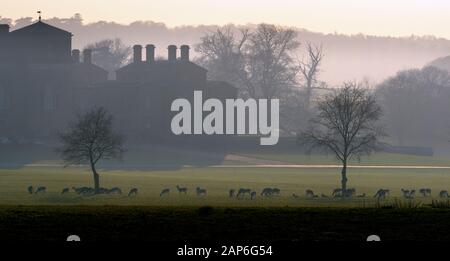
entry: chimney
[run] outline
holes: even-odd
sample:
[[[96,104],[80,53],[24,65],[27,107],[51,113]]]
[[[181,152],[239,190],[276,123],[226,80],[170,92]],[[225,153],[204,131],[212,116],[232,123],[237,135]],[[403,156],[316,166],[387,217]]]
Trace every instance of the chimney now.
[[[140,45],[134,45],[133,48],[133,60],[135,63],[142,62],[142,46]]]
[[[84,49],[83,52],[83,62],[86,64],[91,64],[92,62],[92,50],[90,49]]]
[[[149,63],[154,62],[155,58],[155,46],[152,44],[148,44],[150,45],[146,45],[146,61]]]
[[[79,63],[80,61],[80,50],[76,49],[72,50],[72,59],[73,63]]]
[[[177,57],[176,59],[176,53],[177,49],[176,45],[169,45],[168,48],[168,60],[171,61],[176,61]]]
[[[9,33],[10,26],[7,24],[0,24],[0,35],[6,34]]]
[[[187,45],[183,45],[180,47],[181,53],[181,58],[180,56],[181,61],[189,61],[189,51],[190,47]]]

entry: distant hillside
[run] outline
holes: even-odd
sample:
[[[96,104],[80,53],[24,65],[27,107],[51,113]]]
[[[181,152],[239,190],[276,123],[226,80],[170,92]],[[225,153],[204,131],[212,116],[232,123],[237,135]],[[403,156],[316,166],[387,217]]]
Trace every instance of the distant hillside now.
[[[415,36],[398,38],[376,36],[356,35],[327,34],[312,32],[298,28],[300,42],[307,42],[322,43],[325,51],[325,56],[321,74],[321,79],[332,84],[338,84],[343,81],[366,78],[374,82],[378,82],[400,70],[416,67],[420,67],[437,58],[450,55],[450,40],[437,38],[431,36],[419,37]],[[169,28],[165,24],[148,21],[139,21],[126,25],[102,21],[88,24],[84,24],[80,15],[69,18],[51,18],[44,21],[70,31],[74,34],[73,43],[74,48],[81,48],[90,43],[107,38],[120,37],[126,43],[130,45],[138,43],[143,44],[152,43],[156,45],[156,51],[159,56],[166,56],[167,44],[196,44],[202,35],[209,31],[213,31],[218,26],[210,25],[188,26]],[[32,22],[32,18],[24,18],[14,21],[0,17],[0,22],[14,24],[13,29],[21,27]],[[299,59],[303,53],[298,53]]]
[[[441,57],[436,59],[429,63],[430,66],[434,66],[443,70],[450,72],[450,56],[444,56],[446,57]]]

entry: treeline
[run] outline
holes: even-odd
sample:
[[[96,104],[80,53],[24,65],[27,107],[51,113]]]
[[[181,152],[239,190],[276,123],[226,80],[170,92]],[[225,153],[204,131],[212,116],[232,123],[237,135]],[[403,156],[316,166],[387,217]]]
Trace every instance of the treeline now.
[[[326,58],[322,63],[321,79],[333,85],[338,85],[344,81],[361,79],[366,77],[372,81],[379,82],[398,71],[407,68],[421,67],[436,58],[450,54],[450,41],[430,36],[389,37],[360,35],[345,35],[337,33],[328,34],[312,32],[299,28],[292,28],[297,32],[298,40],[303,43],[310,42],[317,44],[322,43]],[[215,31],[218,27],[214,25],[184,26],[171,28],[162,23],[147,21],[138,21],[128,24],[119,24],[114,22],[100,21],[92,23],[84,23],[81,14],[76,14],[71,18],[44,18],[45,22],[70,31],[74,34],[73,43],[74,48],[82,48],[89,44],[106,39],[121,38],[126,45],[154,43],[157,47],[157,55],[166,57],[166,46],[170,44],[187,44],[192,45],[198,42],[205,33]],[[7,23],[12,25],[12,29],[19,28],[32,23],[36,19],[29,17],[21,18],[16,20],[0,17],[0,23]],[[300,58],[305,55],[304,48],[296,54]],[[238,30],[238,26],[230,25],[233,29]],[[256,27],[256,25],[248,25],[248,27]]]

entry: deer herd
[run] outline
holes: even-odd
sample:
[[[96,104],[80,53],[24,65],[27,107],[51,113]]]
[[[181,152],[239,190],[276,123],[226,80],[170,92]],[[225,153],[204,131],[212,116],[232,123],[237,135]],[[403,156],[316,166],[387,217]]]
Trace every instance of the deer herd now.
[[[352,188],[347,189],[335,188],[330,195],[322,194],[318,195],[311,189],[306,189],[304,197],[308,199],[323,198],[367,198],[366,193],[356,194],[356,189]],[[73,192],[78,195],[85,196],[99,194],[116,194],[121,195],[122,191],[119,187],[107,188],[100,188],[96,191],[94,188],[88,187],[72,187]],[[257,196],[257,192],[249,188],[233,189],[228,190],[228,197],[230,198],[255,200]],[[281,190],[278,188],[267,187],[262,189],[260,195],[262,197],[269,197],[281,195]],[[416,189],[407,189],[401,188],[401,196],[406,199],[414,199],[416,196]],[[47,189],[45,186],[39,186],[35,189],[32,185],[27,188],[29,194],[39,194],[46,193]],[[390,190],[381,188],[372,197],[381,200],[379,199],[384,199],[390,194]],[[423,198],[432,197],[432,190],[429,188],[422,188],[417,191]],[[197,197],[204,197],[208,194],[206,188],[196,187],[194,191]],[[181,195],[188,195],[188,188],[176,185],[176,191]],[[449,194],[447,190],[442,190],[437,194],[438,197],[447,199],[450,198]],[[168,197],[171,191],[171,188],[164,188],[159,195],[161,197]],[[138,188],[131,188],[127,195],[130,197],[138,195]],[[70,193],[71,189],[67,187],[62,189],[61,194],[66,194]],[[296,193],[292,194],[292,198],[297,199],[302,197]]]

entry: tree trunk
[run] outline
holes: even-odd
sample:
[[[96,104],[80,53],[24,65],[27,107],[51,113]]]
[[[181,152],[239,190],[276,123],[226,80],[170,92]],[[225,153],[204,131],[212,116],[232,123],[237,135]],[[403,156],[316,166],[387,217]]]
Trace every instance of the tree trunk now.
[[[344,159],[341,174],[342,179],[341,180],[341,186],[343,198],[347,196],[346,190],[347,192],[347,161],[345,160]]]
[[[99,179],[99,174],[97,172],[94,164],[91,164],[91,168],[93,173],[94,183],[94,187],[96,195],[97,194],[99,190],[100,187],[99,182],[100,182]]]

